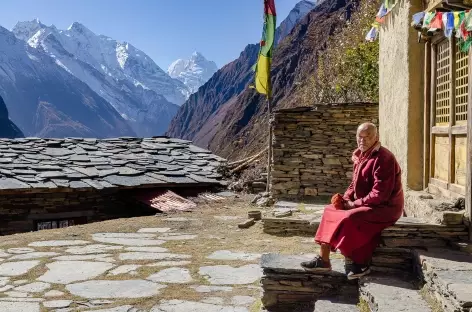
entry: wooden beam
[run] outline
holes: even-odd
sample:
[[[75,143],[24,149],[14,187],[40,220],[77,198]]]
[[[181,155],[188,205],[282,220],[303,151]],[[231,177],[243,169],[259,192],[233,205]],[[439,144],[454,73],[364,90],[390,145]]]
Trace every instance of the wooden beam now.
[[[435,111],[436,103],[436,69],[437,45],[432,44],[431,55],[431,82],[430,105],[430,125],[431,127],[435,125],[435,121],[436,115]],[[429,142],[430,140],[430,152],[429,150],[430,155],[429,159],[430,163],[429,167],[430,169],[429,174],[429,178],[428,180],[434,177],[435,156],[435,139],[434,135],[432,131],[428,131],[430,137]]]
[[[466,194],[465,201],[467,213],[470,221],[472,221],[472,82],[470,78],[469,78],[468,85],[468,96],[467,119],[467,146],[466,169]],[[468,71],[469,77],[472,71],[472,53],[469,48],[468,63]],[[469,238],[472,242],[472,223],[469,227]]]
[[[425,45],[425,58],[424,62],[425,66],[424,77],[424,133],[423,160],[424,164],[423,171],[423,189],[427,188],[429,182],[430,170],[430,140],[431,122],[430,118],[431,110],[431,72],[431,43],[427,42]]]
[[[450,85],[450,89],[449,104],[450,108],[449,119],[449,128],[452,129],[452,127],[455,123],[455,49],[456,41],[453,36],[449,42],[450,56],[449,58],[450,62],[449,66],[450,74],[449,72]],[[450,130],[449,135],[449,152],[448,183],[452,185],[455,181],[455,138]]]

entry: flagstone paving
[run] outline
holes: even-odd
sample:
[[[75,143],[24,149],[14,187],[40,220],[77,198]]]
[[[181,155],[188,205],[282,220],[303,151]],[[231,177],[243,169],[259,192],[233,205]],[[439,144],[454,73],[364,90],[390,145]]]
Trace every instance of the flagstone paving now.
[[[261,270],[258,263],[262,253],[284,251],[313,252],[312,246],[299,244],[299,239],[288,238],[286,242],[272,239],[258,228],[259,224],[243,231],[239,230],[237,225],[253,207],[235,205],[220,211],[209,206],[203,215],[198,212],[183,216],[177,214],[163,218],[149,217],[115,220],[92,224],[2,237],[0,244],[0,312],[86,311],[103,312],[183,312],[191,311],[222,312],[248,312],[259,300]]]

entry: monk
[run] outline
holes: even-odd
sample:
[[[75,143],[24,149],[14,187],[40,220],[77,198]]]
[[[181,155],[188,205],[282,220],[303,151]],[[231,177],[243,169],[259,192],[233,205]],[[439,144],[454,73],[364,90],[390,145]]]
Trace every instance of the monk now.
[[[318,230],[315,237],[315,242],[320,245],[320,254],[311,261],[302,262],[300,266],[309,271],[331,271],[330,252],[338,250],[347,258],[351,259],[353,263],[347,275],[348,279],[353,280],[370,273],[370,263],[373,252],[380,242],[380,235],[382,230],[394,224],[403,215],[404,199],[401,178],[401,170],[395,156],[387,149],[380,144],[376,126],[371,123],[364,123],[357,128],[357,143],[358,147],[353,154],[354,170],[351,184],[343,195],[333,196],[332,203],[325,208]]]

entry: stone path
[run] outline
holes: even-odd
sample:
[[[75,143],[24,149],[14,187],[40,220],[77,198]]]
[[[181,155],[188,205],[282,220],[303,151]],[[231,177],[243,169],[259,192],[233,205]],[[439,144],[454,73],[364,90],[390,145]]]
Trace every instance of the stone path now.
[[[132,233],[93,233],[87,240],[77,239],[36,241],[29,243],[27,247],[13,247],[0,251],[0,312],[80,311],[113,312],[178,312],[191,311],[224,312],[249,312],[257,299],[253,289],[261,277],[261,270],[258,264],[261,254],[249,253],[239,250],[215,250],[209,251],[199,250],[197,254],[186,254],[175,250],[175,246],[184,246],[199,238],[199,234],[179,232],[182,222],[194,220],[189,218],[167,218],[176,227],[142,228]],[[178,297],[180,291],[197,294],[202,298],[198,301],[184,300]],[[151,298],[152,305],[144,308],[129,303],[134,299],[138,300],[144,298]],[[159,298],[167,288],[178,289],[175,299]],[[194,262],[196,257],[203,258],[204,266],[195,266]]]

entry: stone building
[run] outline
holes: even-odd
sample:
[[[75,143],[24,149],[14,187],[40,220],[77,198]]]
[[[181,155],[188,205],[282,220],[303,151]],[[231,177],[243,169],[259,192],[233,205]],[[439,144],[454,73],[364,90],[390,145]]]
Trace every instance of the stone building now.
[[[380,44],[380,88],[379,111],[380,137],[382,143],[395,153],[403,170],[403,182],[407,189],[415,191],[425,190],[434,195],[444,198],[465,198],[467,213],[470,222],[471,202],[471,161],[472,118],[470,101],[472,100],[469,83],[470,53],[461,53],[454,35],[450,41],[440,32],[432,36],[420,37],[418,31],[411,26],[412,17],[415,13],[434,10],[449,11],[459,11],[472,7],[461,0],[398,0],[381,27],[379,36]],[[407,212],[412,205],[407,206]]]
[[[152,138],[148,139],[126,138],[97,140],[93,139],[50,139],[27,138],[23,139],[0,139],[0,235],[80,224],[114,218],[152,214],[156,213],[153,199],[163,195],[164,190],[172,190],[181,195],[194,195],[203,190],[220,186],[224,184],[217,170],[223,159],[186,141],[166,138]]]

